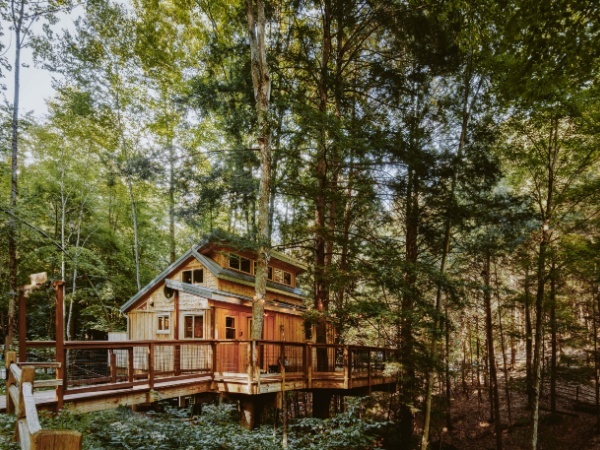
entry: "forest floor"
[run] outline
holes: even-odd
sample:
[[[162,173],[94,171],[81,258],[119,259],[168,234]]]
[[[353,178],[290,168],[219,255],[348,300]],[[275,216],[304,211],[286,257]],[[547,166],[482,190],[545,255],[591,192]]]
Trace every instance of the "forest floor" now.
[[[538,450],[585,450],[600,449],[600,436],[596,429],[596,418],[594,414],[574,410],[575,399],[559,398],[557,400],[557,415],[551,415],[548,398],[543,399],[541,403],[538,439]],[[464,394],[454,396],[451,408],[453,428],[443,433],[442,440],[444,445],[441,449],[479,450],[496,449],[495,424],[489,422],[489,403],[487,397],[487,390],[482,389],[482,401],[478,400],[477,390],[471,392],[468,397]],[[508,425],[508,412],[504,394],[500,394],[502,401],[501,413],[503,428],[503,448],[510,450],[529,450],[531,446],[531,410],[526,409],[526,397],[524,393],[511,391],[511,423]],[[431,440],[438,442],[431,449],[439,449],[439,434]],[[443,425],[438,425],[437,430],[442,429]]]

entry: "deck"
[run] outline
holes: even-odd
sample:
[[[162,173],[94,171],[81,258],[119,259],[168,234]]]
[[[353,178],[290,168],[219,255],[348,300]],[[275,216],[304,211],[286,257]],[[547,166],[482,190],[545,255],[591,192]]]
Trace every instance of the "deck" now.
[[[57,352],[54,342],[28,342],[27,361],[58,361],[61,368],[44,376],[48,369],[38,369],[36,377],[40,386],[53,384],[40,379],[56,375],[60,380],[56,389],[35,391],[35,402],[41,408],[58,409],[66,405],[78,411],[89,412],[113,408],[120,405],[129,406],[172,398],[189,397],[204,393],[239,395],[249,396],[295,390],[329,390],[351,394],[359,390],[384,389],[397,381],[387,364],[393,360],[395,351],[387,348],[273,341],[162,340],[158,341],[115,341],[68,342]],[[6,409],[6,398],[0,398],[0,411]]]

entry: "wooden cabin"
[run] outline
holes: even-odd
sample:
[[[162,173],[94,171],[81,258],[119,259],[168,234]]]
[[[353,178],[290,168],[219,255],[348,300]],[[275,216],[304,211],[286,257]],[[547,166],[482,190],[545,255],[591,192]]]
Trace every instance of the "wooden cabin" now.
[[[254,292],[256,261],[255,253],[248,250],[238,250],[231,244],[209,239],[193,247],[167,268],[120,308],[128,319],[128,339],[133,340],[182,340],[214,339],[221,341],[243,341],[249,339],[252,319],[251,303]],[[263,339],[271,341],[305,342],[307,335],[304,317],[306,296],[297,286],[297,276],[307,269],[305,264],[283,253],[272,251],[268,269],[267,297],[263,329]],[[222,359],[220,372],[245,372],[244,355],[240,355],[240,346],[231,345],[232,354]],[[199,351],[197,346],[182,347],[180,359],[183,370],[194,369],[206,359],[206,355],[186,353]],[[261,370],[266,371],[277,366],[278,349],[270,354],[261,355]],[[164,361],[164,370],[171,370],[173,346],[165,346],[158,361]],[[293,359],[287,363],[293,365],[294,354],[289,356]],[[144,364],[143,358],[134,358]]]

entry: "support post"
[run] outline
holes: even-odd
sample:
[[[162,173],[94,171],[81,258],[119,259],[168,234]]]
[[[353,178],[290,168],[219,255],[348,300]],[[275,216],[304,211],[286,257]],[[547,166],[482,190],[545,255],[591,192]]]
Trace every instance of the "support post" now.
[[[179,291],[175,289],[174,296],[174,338],[177,342],[180,337],[179,314],[180,314],[179,307]],[[175,344],[174,353],[174,371],[176,376],[181,375],[181,348],[179,344]]]
[[[26,362],[26,302],[25,292],[23,287],[18,288],[19,304],[19,322],[18,326],[19,334],[19,362]]]
[[[155,347],[155,343],[151,342],[149,345],[148,368],[148,377],[149,389],[152,390],[154,389],[154,367]]]
[[[128,350],[128,382],[133,382],[134,380],[134,350],[131,346]]]
[[[344,346],[343,351],[344,376],[344,389],[349,389],[350,373],[349,359],[350,359],[349,355],[350,351],[348,346]]]
[[[312,349],[312,345],[308,342],[305,347],[306,356],[306,364],[305,362],[306,372],[307,388],[312,388],[312,378],[313,366]]]
[[[113,384],[117,382],[117,374],[116,359],[116,355],[113,349],[109,350],[110,372],[110,382]]]
[[[58,280],[53,283],[56,293],[55,325],[56,331],[56,335],[55,339],[56,345],[56,359],[59,365],[56,370],[56,379],[62,379],[63,383],[56,387],[57,407],[58,412],[63,406],[64,390],[67,384],[67,380],[66,353],[64,347],[64,281]]]

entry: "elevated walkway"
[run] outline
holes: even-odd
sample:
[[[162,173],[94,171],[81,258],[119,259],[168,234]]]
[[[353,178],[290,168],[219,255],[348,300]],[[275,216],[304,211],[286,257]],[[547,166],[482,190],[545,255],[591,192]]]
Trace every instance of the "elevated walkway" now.
[[[317,392],[323,390],[350,395],[359,391],[366,393],[391,387],[397,381],[388,364],[392,361],[394,350],[383,348],[274,341],[190,340],[159,340],[155,341],[113,341],[65,342],[61,347],[52,342],[27,342],[27,360],[35,359],[37,365],[57,366],[56,370],[38,369],[34,383],[36,404],[42,408],[57,410],[67,405],[77,411],[88,412],[154,402],[162,399],[190,397],[205,393],[249,397],[286,391],[303,390]],[[1,398],[0,410],[6,410],[6,398]],[[54,380],[41,380],[53,375]]]

